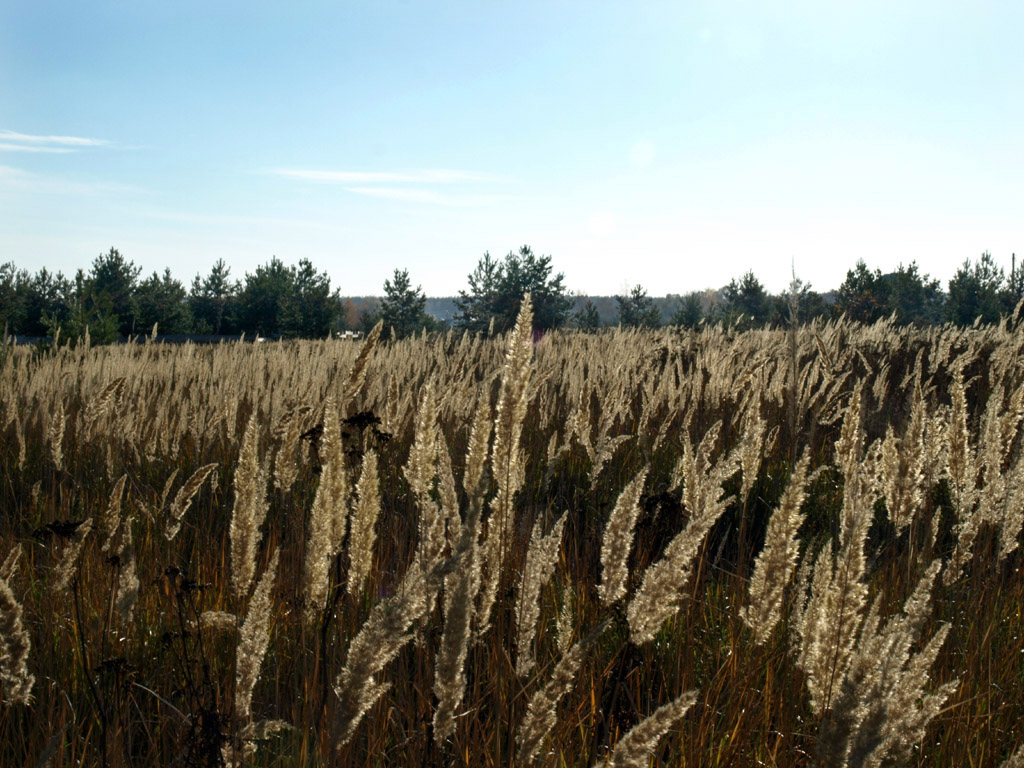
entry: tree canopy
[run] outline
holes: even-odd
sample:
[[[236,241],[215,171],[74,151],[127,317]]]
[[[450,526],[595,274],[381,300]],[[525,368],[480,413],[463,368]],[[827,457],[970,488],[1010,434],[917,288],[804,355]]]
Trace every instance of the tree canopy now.
[[[677,303],[670,320],[671,325],[692,329],[697,327],[704,318],[704,312],[701,294],[696,292],[691,292],[685,296],[677,298]]]
[[[646,290],[639,284],[632,288],[628,295],[615,297],[618,310],[618,317],[619,323],[622,327],[643,328],[658,328],[661,324],[661,313],[652,298],[648,296]]]
[[[230,281],[230,268],[219,258],[212,267],[209,275],[203,279],[197,274],[193,281],[188,300],[195,328],[196,332],[217,334],[238,332],[237,319],[239,285]]]
[[[312,263],[306,259],[300,259],[298,265],[290,268],[291,284],[283,299],[282,318],[282,332],[285,336],[307,338],[322,338],[328,336],[340,313],[340,297],[331,293],[330,280],[326,272],[317,272]]]
[[[88,300],[96,307],[99,312],[112,315],[120,336],[127,336],[147,330],[137,326],[137,307],[135,291],[141,269],[112,246],[107,253],[97,256],[92,265],[85,288]]]
[[[177,334],[188,333],[192,327],[192,318],[184,286],[171,275],[170,269],[166,268],[162,277],[155,272],[139,284],[136,291],[136,300],[140,330],[148,331],[156,325],[161,333]]]
[[[912,261],[908,266],[900,265],[895,272],[884,275],[878,270],[871,272],[863,260],[859,260],[853,270],[848,271],[846,279],[837,291],[835,305],[836,310],[859,322],[870,323],[894,314],[898,324],[924,324],[942,322],[944,301],[939,282],[921,274],[916,263]]]
[[[319,274],[308,260],[302,258],[297,266],[288,267],[275,256],[267,264],[259,265],[254,273],[247,273],[238,298],[241,329],[247,333],[273,337],[299,337],[314,338],[327,336],[340,312],[340,298],[331,294],[329,278],[325,272]]]
[[[732,279],[723,291],[723,303],[720,308],[721,319],[731,324],[739,323],[742,327],[760,326],[770,321],[772,309],[767,291],[752,271],[748,271],[738,280]]]
[[[551,256],[536,256],[528,245],[523,245],[517,252],[509,252],[503,261],[494,260],[487,251],[468,277],[469,289],[460,291],[455,301],[457,312],[454,319],[456,327],[476,332],[486,332],[493,328],[493,333],[501,333],[511,329],[515,322],[522,299],[528,292],[532,297],[535,329],[546,330],[562,327],[568,321],[573,304],[567,293],[562,272],[552,275]]]
[[[576,328],[585,331],[594,331],[600,328],[601,324],[600,314],[596,306],[591,299],[587,299],[573,315],[573,321]]]
[[[385,295],[380,304],[379,313],[385,332],[390,331],[397,338],[404,338],[412,335],[422,329],[432,329],[435,324],[432,318],[425,311],[426,297],[420,286],[412,288],[408,270],[394,269],[393,278],[384,282]]]
[[[1003,294],[1005,280],[1003,270],[997,267],[989,252],[984,252],[978,261],[972,265],[970,259],[966,260],[949,282],[947,309],[949,318],[954,324],[969,325],[979,318],[985,323],[995,323],[1004,309],[1012,309]]]

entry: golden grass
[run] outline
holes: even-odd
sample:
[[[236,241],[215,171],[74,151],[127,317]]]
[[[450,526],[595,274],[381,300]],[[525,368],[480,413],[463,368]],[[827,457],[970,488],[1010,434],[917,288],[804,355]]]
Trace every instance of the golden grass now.
[[[1010,326],[914,330],[836,322],[780,331],[554,333],[534,339],[527,305],[515,330],[502,339],[447,335],[356,346],[338,341],[167,347],[158,344],[10,349],[0,364],[0,553],[0,690],[0,765],[441,765],[878,765],[955,766],[1019,764],[1024,672],[1024,554],[1020,546],[1023,512],[1024,337]]]

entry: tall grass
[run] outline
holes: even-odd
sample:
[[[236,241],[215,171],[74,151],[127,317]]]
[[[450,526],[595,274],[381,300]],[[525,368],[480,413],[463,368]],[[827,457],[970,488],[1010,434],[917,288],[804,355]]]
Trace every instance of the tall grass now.
[[[850,765],[982,766],[1020,763],[1024,706],[1024,557],[1020,545],[1024,497],[1024,335],[1010,326],[914,329],[840,322],[742,333],[725,330],[531,334],[527,303],[515,330],[497,339],[450,334],[384,343],[376,332],[361,346],[339,341],[168,347],[159,344],[7,350],[0,373],[0,765],[466,765]]]

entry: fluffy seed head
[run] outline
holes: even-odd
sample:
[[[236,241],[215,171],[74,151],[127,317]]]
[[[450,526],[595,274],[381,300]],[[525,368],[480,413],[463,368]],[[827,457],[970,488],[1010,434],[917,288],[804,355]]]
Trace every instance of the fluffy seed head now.
[[[269,623],[272,610],[272,593],[276,577],[280,550],[276,549],[251,598],[246,616],[241,626],[236,656],[236,672],[235,711],[238,718],[245,723],[251,720],[252,714],[251,704],[254,687],[258,679],[264,656],[269,643]]]
[[[598,588],[598,593],[603,605],[610,606],[626,594],[627,564],[629,554],[633,544],[634,529],[640,512],[640,500],[647,474],[646,467],[629,483],[619,496],[609,518],[603,538],[601,555],[602,571],[601,582]]]
[[[261,536],[260,529],[265,519],[268,507],[266,496],[267,484],[265,471],[259,459],[259,427],[255,412],[250,418],[244,434],[234,481],[235,499],[229,531],[232,572],[231,579],[236,597],[242,597],[247,593],[255,574],[257,550]]]
[[[646,768],[659,740],[675,723],[683,717],[696,701],[698,691],[694,690],[683,694],[675,700],[664,705],[636,725],[620,739],[605,765],[609,768]]]
[[[25,629],[22,620],[22,607],[15,597],[7,581],[0,578],[0,679],[4,684],[4,703],[8,705],[23,704],[27,705],[31,703],[31,692],[36,678],[28,670],[27,662],[31,646],[29,634]]]

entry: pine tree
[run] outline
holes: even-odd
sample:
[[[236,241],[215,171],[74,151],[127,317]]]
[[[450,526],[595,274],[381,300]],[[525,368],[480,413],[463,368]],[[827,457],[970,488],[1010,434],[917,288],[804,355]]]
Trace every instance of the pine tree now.
[[[426,297],[420,286],[412,288],[408,271],[395,269],[393,278],[384,282],[385,297],[381,301],[379,315],[386,333],[389,328],[396,338],[404,338],[414,334],[424,328],[430,329],[434,328],[434,321],[425,311]]]

